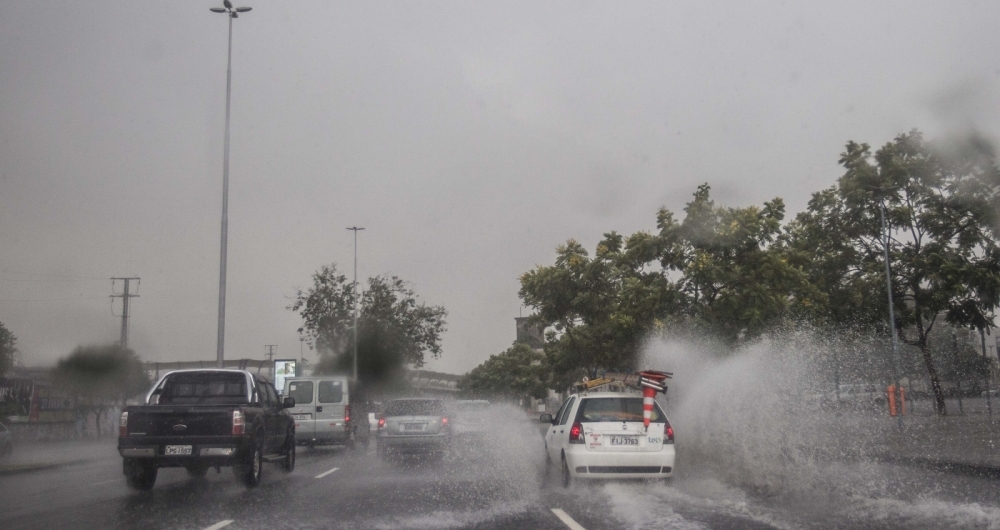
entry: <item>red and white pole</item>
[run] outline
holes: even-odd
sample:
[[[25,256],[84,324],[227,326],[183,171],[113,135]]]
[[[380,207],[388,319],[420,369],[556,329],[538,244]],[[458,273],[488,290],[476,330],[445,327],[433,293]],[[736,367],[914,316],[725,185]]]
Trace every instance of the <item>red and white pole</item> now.
[[[644,428],[648,429],[651,419],[651,415],[653,408],[657,390],[648,386],[643,386],[643,420]]]

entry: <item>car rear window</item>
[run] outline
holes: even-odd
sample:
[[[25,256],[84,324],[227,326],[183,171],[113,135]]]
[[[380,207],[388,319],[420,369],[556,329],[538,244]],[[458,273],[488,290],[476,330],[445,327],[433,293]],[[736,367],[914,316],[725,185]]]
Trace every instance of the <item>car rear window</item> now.
[[[158,400],[158,404],[239,404],[247,402],[246,378],[243,374],[237,373],[209,372],[183,373],[169,375],[164,382]]]
[[[398,401],[392,401],[387,404],[384,414],[386,416],[426,416],[439,415],[443,414],[444,408],[442,402],[437,400],[400,400]]]
[[[338,403],[342,401],[343,397],[343,388],[342,381],[320,381],[318,388],[318,401],[321,403]]]
[[[288,383],[289,391],[289,397],[292,397],[297,405],[311,404],[313,400],[313,383],[310,381],[298,381]]]
[[[606,397],[604,398],[587,398],[582,401],[576,420],[584,423],[589,422],[643,421],[643,399],[639,397]],[[658,405],[654,403],[651,418],[651,422],[662,422],[664,416]]]

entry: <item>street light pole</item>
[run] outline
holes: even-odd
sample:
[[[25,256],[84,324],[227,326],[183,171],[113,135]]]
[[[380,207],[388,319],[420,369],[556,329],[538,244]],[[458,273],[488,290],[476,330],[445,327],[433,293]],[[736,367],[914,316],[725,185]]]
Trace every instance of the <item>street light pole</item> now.
[[[901,364],[899,354],[898,342],[895,330],[894,305],[893,298],[890,265],[889,258],[889,236],[886,228],[884,200],[880,199],[880,212],[886,275],[889,316],[889,330],[892,342],[893,356],[893,371],[894,385],[893,396],[897,404],[897,420],[899,428],[903,428],[902,407],[904,406],[899,398],[902,394],[900,386],[900,382]]]
[[[234,18],[238,18],[238,13],[244,13],[250,11],[251,7],[243,7],[233,8],[229,0],[223,0],[224,8],[209,8],[212,12],[228,14],[228,32],[227,73],[226,98],[225,131],[223,173],[223,188],[220,249],[220,264],[218,308],[217,347],[217,366],[220,368],[224,367],[225,311],[227,256],[228,220],[229,157],[230,145],[230,114],[231,92],[231,62],[232,40],[232,22]]]
[[[353,345],[353,378],[356,382],[358,378],[358,335],[357,331],[358,311],[357,288],[357,236],[358,232],[366,228],[353,226],[346,229],[354,231],[354,270],[353,293]]]

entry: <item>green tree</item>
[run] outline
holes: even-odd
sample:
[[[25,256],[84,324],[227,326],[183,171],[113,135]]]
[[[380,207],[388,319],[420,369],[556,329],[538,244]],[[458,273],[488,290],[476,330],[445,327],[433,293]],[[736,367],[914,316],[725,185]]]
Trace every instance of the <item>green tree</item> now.
[[[100,428],[102,415],[113,407],[124,406],[128,398],[148,389],[152,383],[139,358],[133,350],[124,348],[118,344],[98,346],[79,346],[67,357],[59,360],[53,372],[54,380],[75,395],[80,409],[94,414],[98,430],[97,435],[101,436]]]
[[[546,346],[547,364],[554,374],[553,388],[561,389],[585,374],[602,369],[635,369],[640,346],[648,331],[663,324],[662,319],[679,311],[680,294],[663,269],[647,269],[646,265],[657,258],[659,247],[655,236],[640,231],[627,239],[612,231],[598,245],[593,259],[578,241],[571,240],[558,248],[555,265],[539,267],[522,275],[520,294],[526,305],[535,309],[536,322],[550,329]]]
[[[755,338],[796,310],[813,311],[826,297],[810,285],[804,272],[786,259],[785,246],[778,244],[784,212],[783,202],[777,198],[760,207],[730,208],[716,206],[710,198],[710,186],[700,186],[685,209],[686,218],[678,223],[670,210],[662,209],[657,213],[657,233],[638,232],[626,238],[614,232],[605,234],[593,257],[574,239],[557,248],[555,264],[539,267],[522,275],[520,294],[526,305],[536,309],[535,320],[549,329],[546,347],[547,365],[551,367],[553,388],[563,388],[580,376],[603,369],[635,370],[642,342],[653,332],[684,326],[731,343]]]
[[[541,399],[547,395],[547,370],[543,365],[544,355],[521,343],[515,343],[503,353],[493,355],[486,361],[465,375],[458,385],[463,396],[489,398],[511,401],[527,396]]]
[[[16,343],[18,338],[0,322],[0,377],[4,377],[6,374],[10,373],[14,365],[15,356],[17,352]]]
[[[944,150],[928,144],[917,130],[899,136],[872,155],[868,145],[849,141],[839,161],[847,170],[835,186],[814,195],[807,211],[799,216],[789,230],[789,246],[798,250],[794,256],[815,285],[829,294],[831,318],[844,322],[853,317],[859,325],[887,329],[888,308],[877,300],[886,300],[883,235],[879,209],[884,204],[889,235],[889,257],[892,273],[896,319],[891,326],[901,341],[919,348],[934,393],[937,413],[945,414],[944,398],[928,339],[936,323],[943,321],[958,327],[990,330],[1000,298],[1000,249],[997,244],[997,213],[993,207],[999,180],[993,152],[980,142]],[[821,249],[808,258],[809,249]]]
[[[418,301],[417,296],[407,283],[395,276],[376,276],[368,280],[367,288],[360,295],[358,314],[358,378],[365,385],[384,385],[400,381],[403,367],[410,366],[416,368],[423,366],[426,357],[439,358],[441,354],[440,339],[445,330],[446,309],[439,306],[429,306]],[[315,368],[316,373],[352,372],[353,366],[353,321],[354,291],[344,275],[338,274],[335,264],[323,267],[313,275],[313,287],[297,293],[296,301],[288,308],[299,313],[303,320],[303,326],[298,330],[306,335],[321,357]]]
[[[784,246],[776,243],[781,234],[781,222],[784,216],[784,205],[780,197],[764,203],[763,207],[751,206],[741,208],[716,206],[710,198],[710,187],[705,183],[699,187],[685,208],[686,218],[679,224],[673,221],[671,213],[662,208],[659,217],[661,248],[666,251],[661,256],[661,264],[680,273],[679,288],[684,296],[686,313],[694,324],[710,336],[731,344],[757,337],[787,316],[793,308],[810,312],[826,298],[811,286],[802,270],[789,262]]]

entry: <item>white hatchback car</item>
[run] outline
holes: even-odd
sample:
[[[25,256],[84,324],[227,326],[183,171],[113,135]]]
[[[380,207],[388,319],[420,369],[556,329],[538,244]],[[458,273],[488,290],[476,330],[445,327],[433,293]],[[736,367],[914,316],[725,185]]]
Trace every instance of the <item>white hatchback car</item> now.
[[[568,486],[575,479],[669,479],[673,474],[675,455],[673,430],[658,403],[654,405],[648,430],[643,426],[643,397],[637,393],[615,392],[591,392],[570,395],[554,417],[549,414],[541,414],[541,421],[551,423],[545,438],[548,466],[560,465],[563,487]]]

